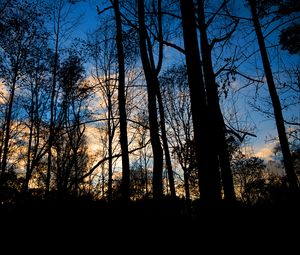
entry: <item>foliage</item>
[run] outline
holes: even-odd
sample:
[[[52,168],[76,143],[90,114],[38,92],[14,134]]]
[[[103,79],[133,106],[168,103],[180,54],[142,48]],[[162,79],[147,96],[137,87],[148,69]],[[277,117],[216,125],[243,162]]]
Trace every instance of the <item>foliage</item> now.
[[[265,165],[262,159],[255,157],[246,158],[242,153],[238,158],[236,158],[232,164],[232,168],[234,179],[236,184],[237,194],[243,202],[249,205],[257,203],[261,199],[265,197],[265,190],[264,188],[265,184],[264,173]]]
[[[257,1],[257,5],[258,13],[261,17],[271,16],[271,15],[275,16],[275,19],[283,19],[288,17],[294,14],[299,14],[300,10],[300,5],[299,1],[295,0],[264,0],[262,1]],[[288,50],[289,54],[300,54],[300,26],[299,22],[296,17],[283,28],[280,33],[279,38],[279,42],[284,50]]]
[[[287,50],[288,50],[290,54],[300,54],[300,24],[295,24],[286,28],[281,32],[280,37],[280,41],[279,41],[282,46],[282,49]]]

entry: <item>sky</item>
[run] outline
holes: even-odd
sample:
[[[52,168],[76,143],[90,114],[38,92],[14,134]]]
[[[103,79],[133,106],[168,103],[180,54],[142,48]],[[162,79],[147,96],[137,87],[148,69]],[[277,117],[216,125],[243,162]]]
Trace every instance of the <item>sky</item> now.
[[[273,154],[272,149],[276,143],[271,139],[277,135],[277,131],[274,119],[268,118],[260,112],[258,112],[249,106],[249,103],[255,103],[255,98],[253,93],[255,90],[252,86],[243,90],[237,100],[237,106],[241,120],[247,120],[250,126],[254,127],[253,131],[256,137],[251,137],[245,146],[245,150],[252,151],[257,156],[264,158],[268,160],[271,159]],[[99,24],[97,20],[99,18],[96,9],[96,5],[100,5],[100,2],[104,2],[106,1],[94,0],[88,0],[77,3],[73,13],[79,13],[83,15],[80,25],[76,28],[75,33],[76,37],[86,38],[86,34],[94,31]],[[300,61],[299,57],[290,55],[286,52],[284,54],[284,61],[296,63],[300,68]],[[257,100],[260,100],[260,96],[269,97],[265,84],[263,88],[259,90],[259,94]],[[293,114],[300,118],[300,110],[298,106],[289,112],[285,112],[286,115]],[[238,12],[243,15],[248,15],[244,7],[236,6]],[[244,85],[242,80],[237,79],[235,86],[238,89]],[[166,55],[166,59],[172,59],[172,56],[168,56],[167,54],[172,54],[172,50],[166,49]],[[266,39],[270,41],[277,40],[278,35],[273,35]],[[257,46],[254,41],[252,47],[257,49]],[[276,59],[272,58],[272,62],[276,61]],[[181,62],[184,57],[180,57]],[[103,9],[103,6],[98,6],[102,9]],[[177,58],[173,56],[173,60]],[[256,61],[260,61],[258,57]]]
[[[84,1],[78,2],[76,5],[76,12],[79,13],[83,14],[83,18],[80,25],[79,26],[77,32],[80,37],[85,37],[86,33],[89,33],[93,31],[97,28],[98,24],[97,19],[98,19],[98,15],[96,10],[96,6],[99,5],[99,4],[101,0],[86,0]]]

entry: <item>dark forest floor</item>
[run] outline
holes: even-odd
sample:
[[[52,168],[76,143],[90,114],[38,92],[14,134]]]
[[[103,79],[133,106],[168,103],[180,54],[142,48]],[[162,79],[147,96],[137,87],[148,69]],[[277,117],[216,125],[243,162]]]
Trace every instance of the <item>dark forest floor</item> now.
[[[168,254],[182,250],[184,254],[199,254],[193,250],[209,250],[201,254],[211,254],[219,250],[228,251],[234,251],[240,254],[261,254],[263,248],[268,255],[271,250],[278,251],[285,250],[284,254],[292,254],[286,251],[297,249],[299,253],[300,211],[297,201],[273,205],[264,205],[253,207],[245,207],[240,205],[233,207],[224,207],[216,209],[206,209],[200,206],[189,215],[183,208],[182,204],[168,200],[157,204],[150,200],[146,201],[135,202],[125,206],[117,202],[110,204],[103,202],[74,200],[57,202],[35,201],[0,207],[2,244],[10,243],[9,248],[11,252],[4,254],[14,254],[13,250],[21,247],[25,250],[35,249],[36,245],[56,250],[46,254],[68,254],[79,249],[84,250],[84,254],[89,254],[89,249],[101,251],[112,249],[114,255],[119,250],[124,254],[134,250],[140,254],[161,254],[163,248]],[[60,253],[57,249],[67,249],[68,253]],[[39,254],[45,254],[45,250]]]

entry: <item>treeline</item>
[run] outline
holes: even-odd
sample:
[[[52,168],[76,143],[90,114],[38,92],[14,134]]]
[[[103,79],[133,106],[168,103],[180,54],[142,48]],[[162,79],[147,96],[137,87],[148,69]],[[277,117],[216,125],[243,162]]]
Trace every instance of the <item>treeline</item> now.
[[[192,200],[200,199],[202,206],[217,207],[222,204],[233,205],[238,201],[250,205],[282,201],[299,193],[299,113],[299,63],[292,59],[300,53],[299,42],[299,2],[290,0],[283,1],[220,1],[166,0],[141,1],[129,0],[100,1],[94,10],[99,16],[97,29],[83,36],[78,34],[76,29],[82,25],[78,6],[82,1],[55,0],[51,1],[37,0],[33,1],[1,0],[0,5],[0,172],[0,199],[2,205],[13,205],[26,198],[63,200],[69,198],[112,201],[119,200],[127,203],[131,200],[150,199],[160,201],[165,196],[183,198],[189,211]],[[246,98],[252,108],[268,118],[274,118],[277,130],[276,145],[274,149],[280,156],[277,169],[285,169],[282,175],[269,168],[276,163],[267,163],[244,149],[256,132],[243,110],[242,97]]]

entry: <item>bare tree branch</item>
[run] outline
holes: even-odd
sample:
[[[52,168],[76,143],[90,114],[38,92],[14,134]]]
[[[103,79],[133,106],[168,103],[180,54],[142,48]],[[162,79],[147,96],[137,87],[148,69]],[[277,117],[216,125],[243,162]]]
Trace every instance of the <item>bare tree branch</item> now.
[[[227,129],[226,132],[228,133],[232,133],[234,135],[238,138],[240,142],[243,142],[246,136],[249,135],[247,136],[257,137],[256,135],[245,131],[238,130],[233,127],[226,124],[225,125]],[[240,135],[240,133],[242,134],[244,135]]]
[[[229,25],[229,26],[234,23],[234,26],[231,31],[224,36],[219,38],[215,38],[213,39],[211,44],[210,47],[212,49],[216,43],[224,41],[229,39],[231,36],[235,31],[239,23],[239,20],[234,20],[236,21],[232,21],[234,22]]]
[[[296,122],[289,122],[291,121],[284,120],[285,123],[289,125],[291,125],[300,126],[300,123]]]
[[[251,80],[249,81],[260,83],[264,83],[264,81],[263,80],[259,80],[251,77],[247,75],[240,72],[240,71],[229,69],[231,68],[224,68],[227,66],[225,65],[217,71],[215,75],[218,76],[222,71],[226,71],[233,72],[233,74],[237,74],[241,76],[246,79]]]
[[[171,47],[184,54],[185,54],[185,50],[179,46],[175,44],[168,41],[162,40],[162,43],[167,46]],[[154,38],[157,39],[159,38]]]
[[[207,27],[212,23],[214,19],[224,7],[228,2],[228,0],[224,0],[222,4],[220,6],[217,11],[213,13],[213,14],[209,19],[206,24],[206,28]]]
[[[163,15],[170,16],[174,18],[179,19],[181,20],[181,16],[168,12],[162,11],[161,14]],[[153,14],[151,15],[156,14],[158,13],[155,12],[145,12],[145,14]]]
[[[106,161],[110,159],[110,157],[104,157],[93,166],[89,171],[79,178],[73,181],[73,183],[76,182],[84,180],[85,178],[89,176],[102,164]],[[133,149],[128,152],[130,154],[141,149],[146,147],[149,144],[150,140],[150,138],[145,144],[137,148]],[[122,156],[122,153],[118,153],[120,154],[116,154],[111,157],[113,160],[113,158],[117,158]]]
[[[100,15],[107,11],[114,8],[112,7],[114,6],[111,6],[107,7],[102,10],[101,11],[99,7],[97,4],[96,8],[98,15]]]
[[[275,31],[278,31],[279,28],[286,25],[286,24],[290,24],[289,23],[294,21],[295,23],[295,19],[296,20],[300,18],[295,18],[288,20],[284,22],[283,22],[276,26],[270,31],[265,35],[264,34],[264,39],[265,39]]]

